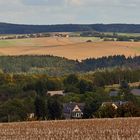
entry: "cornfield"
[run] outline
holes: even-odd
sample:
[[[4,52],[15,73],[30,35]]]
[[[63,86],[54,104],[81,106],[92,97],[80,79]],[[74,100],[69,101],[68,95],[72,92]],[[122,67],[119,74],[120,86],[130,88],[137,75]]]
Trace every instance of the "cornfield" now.
[[[121,119],[105,119],[85,120],[74,120],[58,121],[54,121],[34,122],[12,123],[7,123],[0,124],[0,139],[3,140],[139,140],[140,138],[140,118],[128,118],[124,119],[120,118]]]

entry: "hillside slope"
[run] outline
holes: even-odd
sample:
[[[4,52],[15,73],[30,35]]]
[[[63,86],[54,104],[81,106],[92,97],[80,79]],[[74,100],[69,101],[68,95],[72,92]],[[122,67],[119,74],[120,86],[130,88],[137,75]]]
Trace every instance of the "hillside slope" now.
[[[76,60],[76,59],[80,60],[88,58],[96,58],[104,56],[116,55],[120,55],[131,56],[140,55],[140,42],[106,42],[101,41],[97,42],[96,41],[92,42],[86,42],[85,39],[79,38],[55,38],[49,37],[51,38],[40,38],[34,39],[36,38],[31,39],[3,40],[0,41],[0,55],[52,55],[66,58]]]

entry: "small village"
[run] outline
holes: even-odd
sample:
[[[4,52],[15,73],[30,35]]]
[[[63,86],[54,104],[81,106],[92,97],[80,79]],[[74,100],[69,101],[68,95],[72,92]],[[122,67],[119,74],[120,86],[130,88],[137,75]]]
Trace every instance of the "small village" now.
[[[84,111],[85,103],[74,102],[70,102],[68,103],[64,103],[63,106],[63,114],[64,119],[68,120],[71,119],[82,119],[84,114]],[[120,107],[118,106],[126,105],[131,101],[123,100],[119,100],[113,101],[113,99],[117,98],[119,95],[119,90],[113,90],[109,92],[109,97],[112,98],[112,101],[106,102],[102,102],[101,107],[108,107],[106,106],[113,107],[115,111],[116,110]],[[46,95],[47,96],[52,96],[50,97],[57,96],[65,96],[69,93],[65,93],[64,90],[59,90],[61,91],[48,91]],[[132,88],[134,89],[131,89],[130,94],[134,96],[139,98],[140,96],[140,89],[136,88]],[[29,115],[29,120],[31,120],[36,116],[34,115],[36,114],[32,113],[30,114]],[[96,117],[93,114],[92,118]]]
[[[35,38],[50,37],[59,37],[68,38],[70,35],[70,33],[59,33],[55,32],[53,33],[41,33],[27,34],[21,34],[17,35],[19,34],[15,35],[0,35],[0,40],[5,40],[18,39],[22,39]]]

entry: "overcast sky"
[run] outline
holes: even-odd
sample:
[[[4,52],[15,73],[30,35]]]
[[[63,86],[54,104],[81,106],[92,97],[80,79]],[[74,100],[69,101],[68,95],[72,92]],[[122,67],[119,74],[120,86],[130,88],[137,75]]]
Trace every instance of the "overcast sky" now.
[[[140,0],[0,0],[0,22],[18,23],[29,24],[54,24],[73,23],[134,23],[139,24],[140,22]]]

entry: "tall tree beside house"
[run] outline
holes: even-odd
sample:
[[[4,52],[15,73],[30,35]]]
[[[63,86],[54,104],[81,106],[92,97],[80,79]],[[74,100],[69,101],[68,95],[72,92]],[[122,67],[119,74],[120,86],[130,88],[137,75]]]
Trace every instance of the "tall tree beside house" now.
[[[97,88],[95,92],[86,94],[85,96],[86,98],[85,102],[84,115],[83,117],[85,118],[89,118],[93,117],[96,113],[98,109],[99,109],[102,103],[102,102],[110,100],[109,99],[109,97],[106,92],[103,88]]]
[[[97,104],[96,106],[97,102],[89,101],[91,102],[86,102],[84,110],[84,111],[83,115],[84,114],[83,118],[92,118],[93,117],[93,113],[97,110]]]
[[[58,96],[51,96],[53,97],[49,97],[47,104],[47,109],[48,113],[47,111],[48,117],[48,119],[52,120],[61,119],[62,118],[62,114],[63,106],[60,101]]]
[[[34,103],[35,107],[35,114],[37,118],[37,120],[41,120],[39,119],[44,120],[46,117],[46,106],[45,101],[43,97],[37,96]]]
[[[98,109],[100,106],[100,102],[96,99],[92,99],[91,97],[87,99],[85,105],[83,114],[84,114],[83,118],[92,118],[94,114]]]

